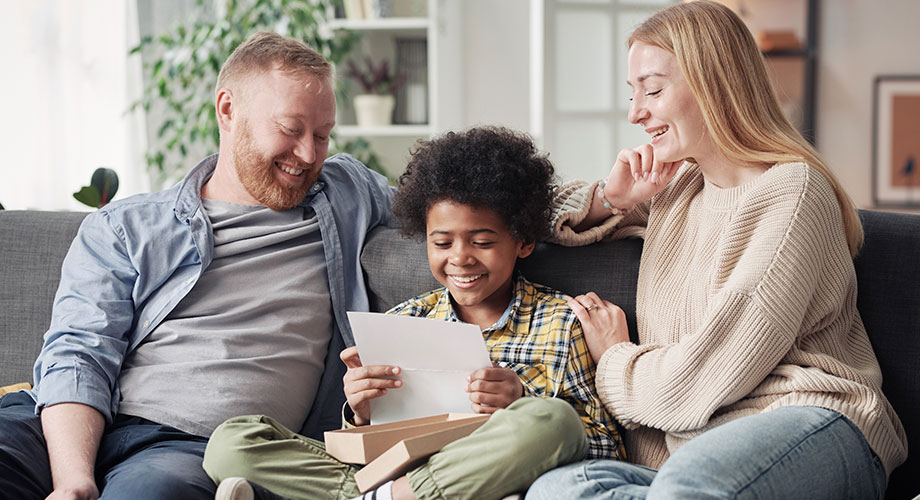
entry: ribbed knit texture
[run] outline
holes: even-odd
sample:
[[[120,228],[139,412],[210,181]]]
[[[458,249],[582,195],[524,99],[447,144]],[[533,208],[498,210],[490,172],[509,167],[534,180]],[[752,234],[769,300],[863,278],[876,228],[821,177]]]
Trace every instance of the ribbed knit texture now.
[[[647,226],[637,288],[637,320],[640,345],[622,342],[608,350],[597,365],[596,388],[608,411],[627,428],[627,452],[633,462],[659,469],[672,451],[702,432],[736,418],[790,405],[818,406],[841,412],[859,428],[889,473],[906,459],[907,443],[903,427],[881,390],[881,372],[856,307],[857,281],[847,244],[840,209],[831,186],[819,172],[802,163],[777,164],[748,184],[723,190],[705,181],[697,165],[685,163],[670,184],[649,202],[582,234],[569,229],[586,216],[594,186],[581,183],[566,184],[557,196],[555,241],[572,246],[638,232],[623,226]]]

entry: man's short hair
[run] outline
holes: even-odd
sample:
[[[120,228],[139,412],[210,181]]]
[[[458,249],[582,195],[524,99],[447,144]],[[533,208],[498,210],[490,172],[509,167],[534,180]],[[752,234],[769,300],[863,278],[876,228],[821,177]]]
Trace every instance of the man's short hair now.
[[[298,40],[270,32],[257,32],[236,48],[224,63],[219,74],[216,89],[231,88],[238,82],[244,81],[257,73],[265,73],[277,69],[287,72],[314,77],[325,83],[331,84],[334,76],[333,66],[319,53]]]

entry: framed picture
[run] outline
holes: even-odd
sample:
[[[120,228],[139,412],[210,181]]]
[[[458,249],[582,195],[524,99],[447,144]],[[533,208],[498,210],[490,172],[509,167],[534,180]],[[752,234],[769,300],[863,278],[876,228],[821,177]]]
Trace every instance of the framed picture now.
[[[874,93],[873,149],[873,200],[877,207],[892,207],[913,208],[920,207],[920,75],[882,75],[875,78]]]

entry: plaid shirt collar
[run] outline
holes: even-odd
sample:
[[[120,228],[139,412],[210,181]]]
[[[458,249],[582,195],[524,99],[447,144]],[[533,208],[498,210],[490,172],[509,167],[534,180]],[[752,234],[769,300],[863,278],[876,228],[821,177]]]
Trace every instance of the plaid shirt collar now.
[[[513,287],[512,298],[508,306],[498,320],[491,326],[483,330],[484,333],[502,329],[506,327],[508,323],[513,321],[513,324],[520,324],[520,315],[522,303],[527,299],[528,295],[533,295],[533,290],[520,272],[515,271],[512,280]],[[445,286],[432,310],[434,317],[438,317],[447,318],[449,321],[462,322],[457,315],[448,289]]]

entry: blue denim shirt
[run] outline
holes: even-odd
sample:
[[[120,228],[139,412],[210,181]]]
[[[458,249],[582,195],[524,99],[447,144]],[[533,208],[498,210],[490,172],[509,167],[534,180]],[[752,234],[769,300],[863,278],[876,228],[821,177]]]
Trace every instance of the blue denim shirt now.
[[[44,346],[34,366],[36,413],[43,407],[66,402],[84,403],[100,411],[110,423],[117,413],[120,394],[118,379],[123,359],[147,337],[194,286],[211,261],[214,243],[209,219],[200,208],[200,191],[216,167],[217,155],[211,155],[191,170],[181,182],[169,190],[139,195],[112,203],[86,217],[64,260],[60,284],[55,297],[50,328],[44,336]],[[334,319],[334,329],[316,399],[301,433],[321,439],[322,430],[338,428],[343,400],[342,379],[345,369],[338,356],[343,347],[354,344],[345,311],[368,311],[369,305],[359,257],[367,233],[376,225],[389,225],[393,191],[385,179],[346,154],[327,158],[320,176],[300,205],[315,209],[323,241]],[[177,374],[176,389],[181,390],[181,374]]]

